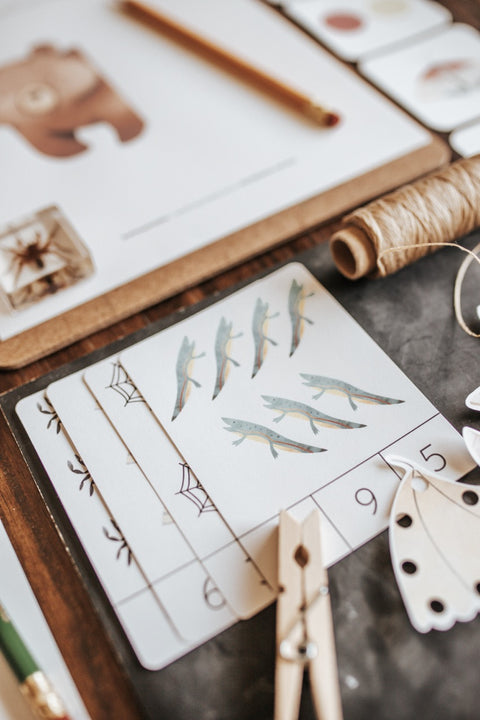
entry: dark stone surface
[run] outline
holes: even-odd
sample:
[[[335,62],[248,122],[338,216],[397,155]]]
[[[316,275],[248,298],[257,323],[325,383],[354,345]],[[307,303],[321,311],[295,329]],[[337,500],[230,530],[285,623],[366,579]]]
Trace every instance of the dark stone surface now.
[[[388,536],[384,533],[329,570],[342,698],[345,720],[473,720],[480,716],[480,618],[468,624],[458,624],[446,633],[419,634],[409,625],[390,566]],[[480,428],[480,416],[464,407],[464,397],[480,384],[479,341],[466,335],[457,325],[453,314],[452,299],[455,275],[463,256],[458,250],[445,249],[384,280],[363,280],[353,284],[343,279],[333,267],[327,247],[319,247],[298,257],[325,285],[458,430],[465,424]],[[95,579],[89,576],[90,588],[127,671],[136,686],[150,720],[267,720],[273,717],[275,637],[275,609],[273,605],[249,621],[241,622],[164,670],[153,674],[138,667]],[[465,314],[474,322],[474,308],[480,301],[480,273],[474,268],[467,284],[464,300]],[[51,498],[52,511],[67,540],[70,536],[73,555],[88,576],[85,561],[56,502]],[[300,714],[301,720],[313,720],[314,714],[306,678]],[[25,390],[15,391],[3,403],[22,442],[26,441],[13,417],[13,404]],[[116,350],[131,338],[69,367],[69,371]],[[29,392],[51,381],[51,376],[36,382]],[[31,465],[36,465],[27,443],[25,454]],[[469,246],[480,239],[478,235],[468,239]],[[40,484],[46,482],[37,468]],[[66,374],[67,368],[54,376]]]

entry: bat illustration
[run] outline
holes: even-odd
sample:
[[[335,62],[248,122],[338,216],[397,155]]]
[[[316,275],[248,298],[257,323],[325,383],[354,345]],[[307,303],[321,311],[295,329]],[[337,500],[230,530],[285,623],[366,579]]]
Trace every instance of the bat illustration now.
[[[366,425],[336,418],[322,413],[311,406],[293,400],[263,395],[262,398],[267,401],[266,408],[278,411],[282,413],[272,421],[278,423],[287,415],[295,416],[301,419],[308,420],[311,428],[314,434],[319,433],[316,424],[329,428],[351,429],[364,427]]]
[[[252,323],[252,330],[254,341],[255,351],[253,368],[252,373],[252,379],[256,375],[263,363],[266,353],[266,346],[268,341],[276,347],[277,342],[265,335],[266,330],[265,326],[268,320],[278,316],[278,313],[269,316],[267,313],[269,305],[258,298],[255,305]]]
[[[357,410],[357,406],[354,401],[355,400],[360,403],[387,405],[403,403],[404,401],[371,393],[342,381],[328,377],[310,374],[300,373],[301,377],[305,379],[304,385],[318,389],[320,392],[312,396],[314,400],[320,398],[324,393],[328,393],[338,395],[344,395],[348,400],[353,410]]]
[[[215,354],[217,370],[215,386],[212,399],[216,398],[226,382],[230,363],[237,367],[240,364],[229,355],[230,345],[232,339],[240,337],[243,333],[239,333],[236,335],[232,335],[232,322],[227,322],[223,316],[219,324],[215,340]]]
[[[278,457],[277,447],[287,451],[305,453],[316,453],[326,451],[326,448],[321,448],[301,443],[283,436],[264,426],[242,420],[229,418],[221,418],[229,426],[224,428],[225,430],[239,434],[240,438],[231,444],[238,445],[247,437],[257,441],[267,443],[274,458]]]
[[[304,321],[313,326],[313,321],[302,314],[304,302],[305,298],[313,296],[313,292],[306,296],[303,292],[303,285],[298,284],[294,278],[290,288],[288,302],[288,307],[292,328],[292,338],[289,356],[292,356],[299,344],[303,333]]]
[[[177,394],[175,406],[171,420],[175,420],[183,408],[188,398],[191,383],[198,388],[202,385],[190,376],[191,366],[194,360],[204,356],[205,352],[194,356],[195,341],[190,342],[186,335],[183,339],[178,355],[176,365],[177,389]]]

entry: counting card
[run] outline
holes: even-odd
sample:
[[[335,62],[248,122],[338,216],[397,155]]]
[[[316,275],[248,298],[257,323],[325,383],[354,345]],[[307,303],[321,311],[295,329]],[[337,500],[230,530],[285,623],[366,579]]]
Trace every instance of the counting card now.
[[[166,578],[174,578],[167,585],[177,584],[178,597],[200,595],[209,580],[209,575],[199,561],[190,545],[174,523],[164,523],[165,507],[111,426],[77,373],[48,386],[47,394],[75,447],[82,458],[119,526],[147,581],[156,593],[156,585]],[[219,618],[224,627],[233,615],[225,603],[221,612],[213,613],[206,603],[197,606],[198,613],[194,623],[192,614],[184,612],[175,594],[165,591],[160,594],[160,601],[183,639],[192,642],[198,642],[219,631]],[[190,569],[181,581],[176,570],[182,570],[189,565]],[[196,575],[190,585],[187,577],[192,578],[192,569]]]
[[[437,3],[418,0],[348,0],[339,4],[337,0],[291,0],[283,4],[285,12],[297,22],[344,59],[354,61],[366,55],[383,51],[398,42],[415,41],[420,34],[440,27],[450,20],[451,16],[447,9]]]
[[[455,24],[446,29],[413,45],[361,62],[360,71],[429,127],[439,131],[449,131],[480,116],[480,34],[471,26]]]
[[[84,375],[84,379],[121,438],[178,525],[207,570],[212,575],[231,606],[240,617],[244,618],[252,615],[274,599],[273,585],[268,582],[230,530],[189,466],[184,461],[121,366],[117,359],[110,358],[89,368]]]
[[[419,391],[302,265],[291,264],[207,309],[122,352],[120,359],[123,367],[232,530],[250,552],[265,576],[270,577],[269,554],[264,551],[279,511],[308,501],[322,507],[339,539],[329,542],[341,556],[387,526],[389,505],[399,478],[381,456],[385,449],[407,444],[416,456],[440,454],[445,458],[446,472],[456,479],[473,466],[460,437]],[[359,533],[349,536],[349,527],[368,512],[370,517]]]
[[[58,415],[42,392],[20,400],[17,406],[17,412],[25,427],[96,573],[119,619],[140,662],[149,669],[157,669],[169,663],[236,620],[211,577],[204,572],[170,516],[157,499],[152,513],[143,493],[142,515],[145,530],[139,542],[118,505],[126,486],[122,484],[122,467],[126,468],[135,493],[142,495],[142,488],[138,470],[123,447],[112,452],[108,431],[101,434],[102,447],[113,481],[117,484],[118,500],[112,503],[119,513],[114,517],[100,489],[102,478],[94,478],[84,460],[68,439]],[[153,532],[158,539],[158,544],[148,558],[147,538],[152,538]],[[92,413],[101,424],[101,414],[86,391]],[[95,426],[91,416],[82,416],[85,421]],[[73,387],[75,377],[70,376],[68,380]],[[122,530],[128,525],[128,536]],[[135,513],[135,502],[130,510]],[[155,512],[158,520],[153,522]]]

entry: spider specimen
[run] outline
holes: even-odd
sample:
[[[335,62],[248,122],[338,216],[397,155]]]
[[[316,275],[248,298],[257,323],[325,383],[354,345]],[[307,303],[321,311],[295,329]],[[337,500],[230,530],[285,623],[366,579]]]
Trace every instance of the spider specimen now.
[[[58,248],[53,246],[54,239],[60,227],[58,223],[54,223],[48,235],[42,239],[40,231],[35,231],[34,238],[31,242],[25,241],[17,235],[15,237],[16,247],[5,247],[3,250],[11,255],[11,261],[6,273],[13,273],[13,286],[17,288],[20,275],[25,267],[31,267],[41,270],[45,267],[45,259],[47,255],[53,255],[59,257],[63,257]]]

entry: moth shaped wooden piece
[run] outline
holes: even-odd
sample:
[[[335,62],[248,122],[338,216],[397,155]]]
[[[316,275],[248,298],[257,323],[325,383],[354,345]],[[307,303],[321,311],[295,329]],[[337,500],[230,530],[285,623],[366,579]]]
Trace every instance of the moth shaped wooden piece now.
[[[468,427],[464,427],[462,431],[463,438],[468,451],[475,462],[480,466],[480,432],[474,428]],[[472,410],[480,411],[480,386],[468,395],[465,401],[467,407]]]
[[[466,406],[470,409],[480,411],[480,387],[478,387],[468,395],[465,401]]]
[[[418,466],[403,458],[389,457],[388,462],[405,472],[393,502],[389,528],[390,549],[393,568],[402,598],[412,625],[423,634],[433,629],[448,630],[458,621],[471,621],[480,610],[480,563],[478,559],[478,549],[480,541],[480,489],[475,486],[449,480]]]

